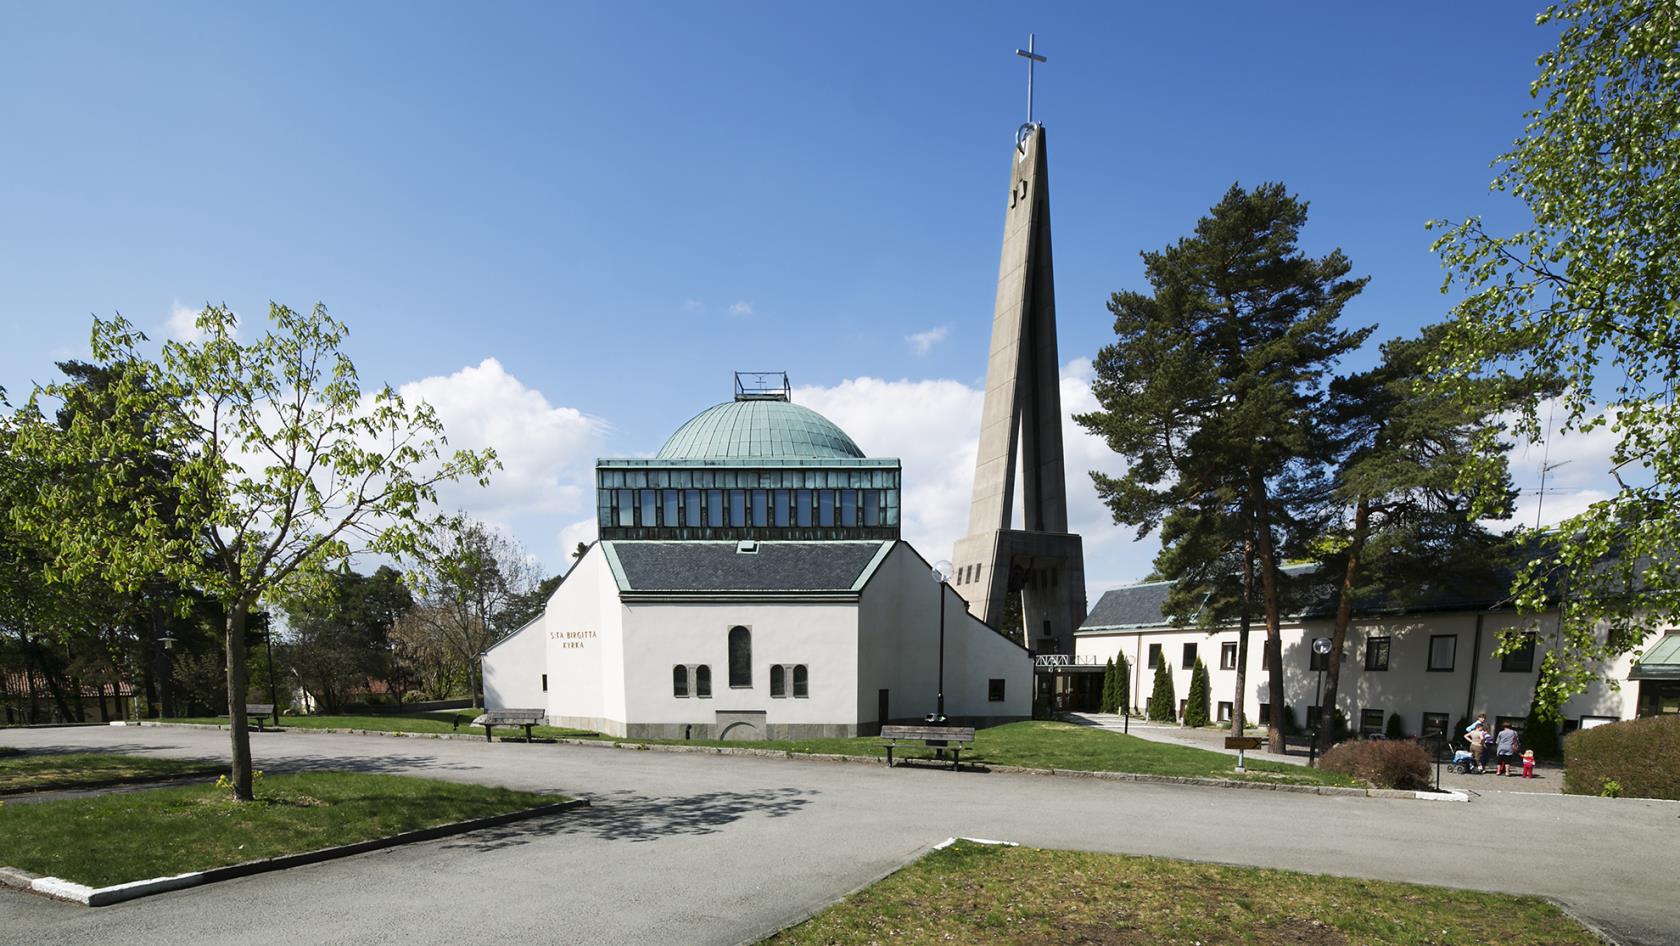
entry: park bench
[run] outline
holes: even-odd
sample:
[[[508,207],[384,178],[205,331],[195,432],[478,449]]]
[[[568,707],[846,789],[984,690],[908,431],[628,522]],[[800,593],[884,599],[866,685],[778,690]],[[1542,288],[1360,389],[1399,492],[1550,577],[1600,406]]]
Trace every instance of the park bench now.
[[[969,727],[882,725],[880,734],[886,751],[888,767],[892,767],[894,751],[899,745],[913,743],[940,750],[950,749],[952,753],[952,770],[957,771],[961,748],[972,746],[975,736],[975,729]]]
[[[487,741],[492,741],[492,729],[497,726],[524,727],[527,741],[532,740],[532,728],[544,722],[546,718],[546,711],[541,709],[496,709],[488,710],[474,719],[471,725],[484,726]]]
[[[249,721],[255,721],[259,728],[259,732],[266,732],[265,725],[267,720],[274,712],[274,704],[246,704],[245,709]]]

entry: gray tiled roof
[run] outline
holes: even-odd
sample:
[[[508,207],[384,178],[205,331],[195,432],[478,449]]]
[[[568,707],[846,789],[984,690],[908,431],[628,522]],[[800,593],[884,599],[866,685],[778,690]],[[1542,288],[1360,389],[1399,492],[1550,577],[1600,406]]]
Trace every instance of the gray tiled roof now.
[[[681,541],[616,541],[607,543],[620,566],[622,591],[645,592],[823,592],[850,591],[886,543],[879,541],[759,542],[754,553],[740,553],[735,542]]]
[[[1150,582],[1113,589],[1103,594],[1082,625],[1082,629],[1115,627],[1158,626],[1167,624],[1168,620],[1161,612],[1161,606],[1166,600],[1171,589],[1170,582]]]

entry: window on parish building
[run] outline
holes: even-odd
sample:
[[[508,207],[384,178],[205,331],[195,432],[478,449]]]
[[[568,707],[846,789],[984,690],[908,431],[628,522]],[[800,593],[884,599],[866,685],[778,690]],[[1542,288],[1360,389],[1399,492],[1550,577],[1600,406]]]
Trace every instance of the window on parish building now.
[[[1193,669],[1197,654],[1197,645],[1194,643],[1187,643],[1183,645],[1182,664],[1182,669]]]
[[[541,675],[541,692],[547,692],[548,688],[548,675],[545,673]]]
[[[1162,644],[1150,644],[1148,649],[1147,668],[1154,669],[1159,663],[1161,659],[1162,648]]]
[[[689,697],[689,689],[688,668],[682,665],[678,665],[673,668],[673,697]]]
[[[1217,704],[1217,721],[1224,722],[1228,722],[1232,720],[1233,714],[1233,702],[1222,701]]]
[[[1236,642],[1229,642],[1221,644],[1220,670],[1236,670],[1237,662],[1238,646]]]
[[[1305,717],[1306,721],[1305,725],[1310,730],[1316,730],[1320,723],[1322,714],[1320,705],[1308,705],[1306,709]]]
[[[794,698],[807,698],[809,694],[808,672],[806,665],[795,665],[792,670],[792,689]]]
[[[1536,640],[1537,636],[1535,632],[1526,632],[1522,635],[1522,645],[1517,649],[1506,653],[1501,660],[1501,672],[1532,672],[1533,668]]]
[[[1367,708],[1361,711],[1360,726],[1360,736],[1366,736],[1383,733],[1384,729],[1384,713],[1382,709]]]
[[[1444,738],[1448,736],[1449,717],[1447,713],[1436,713],[1424,712],[1422,716],[1422,725],[1420,731],[1421,736],[1425,738],[1435,737]]]
[[[695,695],[700,698],[708,698],[712,697],[711,673],[709,665],[700,665],[695,668]]]
[[[1369,637],[1366,642],[1365,661],[1364,669],[1368,671],[1385,671],[1389,669],[1389,662],[1391,637]]]
[[[1266,702],[1258,703],[1258,722],[1262,725],[1269,725],[1271,722],[1271,705]]]
[[[1261,671],[1270,671],[1271,655],[1270,648],[1263,640],[1261,643],[1262,654]]]
[[[775,698],[785,697],[785,671],[781,665],[771,665],[770,670],[770,697]]]
[[[1454,670],[1456,655],[1456,635],[1431,635],[1429,643],[1429,660],[1427,668],[1429,672],[1445,672]]]
[[[1000,702],[1005,700],[1005,684],[1006,682],[1004,678],[990,678],[988,682],[988,700],[991,702]]]
[[[728,660],[728,685],[733,688],[748,688],[752,687],[751,666],[751,632],[743,626],[735,626],[730,629],[727,640]]]
[[[1329,654],[1318,654],[1309,644],[1307,649],[1308,653],[1308,671],[1314,671],[1327,670],[1329,665]]]

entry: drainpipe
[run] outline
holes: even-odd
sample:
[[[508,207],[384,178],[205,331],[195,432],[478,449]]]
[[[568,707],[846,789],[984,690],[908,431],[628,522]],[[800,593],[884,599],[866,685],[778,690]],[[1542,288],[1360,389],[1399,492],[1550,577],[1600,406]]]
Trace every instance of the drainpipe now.
[[[1470,673],[1469,689],[1464,719],[1474,719],[1474,704],[1479,664],[1484,614],[1479,612],[1476,616]],[[1460,734],[1450,734],[1455,736]]]

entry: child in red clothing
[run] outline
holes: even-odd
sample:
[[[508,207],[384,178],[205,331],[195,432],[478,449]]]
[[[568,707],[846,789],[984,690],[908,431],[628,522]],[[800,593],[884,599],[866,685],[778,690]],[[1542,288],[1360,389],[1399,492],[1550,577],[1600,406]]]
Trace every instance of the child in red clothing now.
[[[1522,758],[1522,777],[1526,779],[1532,779],[1534,775],[1535,759],[1533,749],[1524,751]]]

